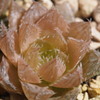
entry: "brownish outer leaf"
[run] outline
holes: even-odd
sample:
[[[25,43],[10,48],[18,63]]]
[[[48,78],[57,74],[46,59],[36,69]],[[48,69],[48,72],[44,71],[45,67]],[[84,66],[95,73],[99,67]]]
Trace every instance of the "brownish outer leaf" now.
[[[100,73],[100,53],[97,51],[91,51],[87,53],[85,57],[84,57],[82,61],[83,67],[83,72],[84,80],[87,80],[94,76],[99,75]]]
[[[0,73],[1,79],[0,83],[3,87],[3,88],[9,92],[12,92],[21,94],[22,93],[22,89],[20,83],[18,79],[17,70],[4,56],[2,59],[2,61],[0,67]]]
[[[49,87],[40,87],[40,86],[27,83],[21,82],[23,90],[25,94],[28,99],[29,100],[48,100],[48,98],[52,96],[53,94],[54,96],[54,92],[51,90],[47,88]]]
[[[68,67],[69,65],[71,69],[72,68],[76,66],[82,59],[86,53],[88,51],[91,39],[90,28],[90,23],[82,22],[76,22],[69,24],[70,27],[68,36],[67,40],[68,44],[68,50],[69,58],[69,62]]]
[[[25,53],[23,58],[24,58],[27,63],[28,65],[29,63],[29,66],[35,70],[36,71],[37,71],[39,67],[38,66],[39,62],[41,59],[40,60],[39,48],[38,47],[34,47],[32,44]]]
[[[69,26],[70,28],[69,28],[69,34],[68,34],[68,37],[72,37],[79,40],[84,40],[84,42],[87,42],[89,46],[89,44],[91,39],[91,28],[90,28],[90,23],[89,22],[74,22],[69,24]],[[88,42],[89,42],[89,43]]]
[[[62,88],[72,88],[78,86],[82,81],[82,74],[83,74],[82,70],[82,66],[81,65],[77,67],[77,68],[70,72],[61,77],[61,78],[52,84],[52,86]]]
[[[19,39],[20,43],[19,41],[20,47],[20,49],[21,53],[25,51],[32,42],[39,37],[39,32],[40,32],[38,27],[35,25],[34,24],[41,16],[47,12],[47,9],[45,8],[40,4],[36,2],[33,2],[33,3],[29,10],[26,12],[22,18],[19,30]]]
[[[51,47],[57,48],[63,51],[64,52],[68,51],[67,50],[67,43],[64,37],[65,36],[69,35],[65,33],[68,32],[68,25],[64,19],[55,9],[51,9],[51,10],[47,12],[44,16],[37,21],[36,25],[41,29],[40,38],[42,39],[51,45],[53,46]]]
[[[66,20],[68,21],[66,22],[73,22],[74,20],[74,14],[72,9],[69,3],[67,2],[63,2],[65,3],[57,4],[56,3],[55,8],[62,14],[65,19]]]
[[[38,77],[37,73],[34,72],[32,68],[33,67],[30,67],[21,57],[18,61],[18,74],[20,79],[25,82],[32,83],[40,83],[41,82],[39,77]]]
[[[52,30],[55,31],[55,30],[64,35],[64,36],[68,36],[68,33],[67,35],[69,28],[69,27],[66,21],[63,17],[63,16],[58,13],[55,9],[52,9],[48,11],[43,17],[38,20],[36,24],[42,28],[40,29],[46,30],[50,30],[48,31]]]
[[[84,45],[84,41],[75,39],[70,37],[71,38],[68,38],[67,42],[68,40],[68,50],[69,62],[67,66],[71,67],[69,68],[71,69],[75,68],[77,65],[82,59],[86,53],[87,51],[88,46],[85,44]]]
[[[12,28],[13,27],[18,28],[18,27],[21,17],[25,11],[25,10],[12,0],[10,8],[9,19],[9,27]]]
[[[19,33],[20,31],[19,35],[20,49],[21,53],[22,53],[26,50],[28,49],[29,45],[33,42],[39,37],[40,29],[34,24],[30,24],[32,23],[24,25],[23,25],[20,30]]]
[[[46,13],[48,10],[39,3],[34,1],[32,5],[26,12],[22,18],[21,21],[22,24],[31,23],[35,23],[41,16],[42,18],[42,15]]]
[[[2,33],[4,34],[0,34],[0,48],[1,50],[10,61],[11,62],[15,65],[17,65],[17,60],[19,56],[18,57],[19,52],[18,39],[18,35],[15,29],[16,28],[12,28],[8,30],[7,30],[5,26],[2,24]]]
[[[61,76],[62,76],[66,69],[66,67],[63,63],[59,58],[56,58],[54,59],[41,67],[39,70],[39,74],[43,80],[44,79],[46,81],[52,82],[56,80]]]
[[[0,0],[0,15],[7,9],[10,4],[11,0]]]

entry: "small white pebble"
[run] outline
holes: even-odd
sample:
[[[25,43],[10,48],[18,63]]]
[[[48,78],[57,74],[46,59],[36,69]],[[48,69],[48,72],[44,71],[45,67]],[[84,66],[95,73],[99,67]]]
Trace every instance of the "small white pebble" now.
[[[79,93],[77,97],[77,100],[83,100],[83,93]]]
[[[96,80],[99,81],[100,81],[100,76],[97,76]]]
[[[88,88],[87,84],[85,84],[82,86],[82,90],[83,92],[87,91],[87,86]]]
[[[82,100],[89,100],[89,97],[87,92],[85,92],[84,97],[84,99]]]

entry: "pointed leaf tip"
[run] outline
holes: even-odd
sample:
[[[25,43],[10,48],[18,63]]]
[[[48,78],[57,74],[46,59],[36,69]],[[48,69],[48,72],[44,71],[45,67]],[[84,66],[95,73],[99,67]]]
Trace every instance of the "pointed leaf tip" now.
[[[40,75],[42,79],[47,81],[52,82],[56,80],[60,77],[62,76],[66,69],[66,67],[63,63],[60,58],[56,59],[57,58],[54,59],[46,64],[47,65],[42,66],[39,71],[39,75]]]
[[[3,24],[2,29],[3,37],[1,33],[0,35],[0,39],[1,38],[0,42],[0,46],[1,50],[4,54],[10,61],[11,62],[15,65],[17,65],[17,61],[19,56],[19,52],[18,39],[18,35],[15,29],[16,28],[10,28],[8,31],[7,29]]]
[[[87,53],[85,57],[84,57],[82,61],[83,67],[83,72],[84,80],[87,80],[94,76],[99,75],[100,73],[100,53],[99,52],[94,50],[93,52],[91,49],[91,51]]]
[[[60,88],[72,88],[77,86],[81,83],[83,78],[82,77],[83,73],[82,69],[82,65],[79,65],[76,69],[68,73],[67,73],[58,80],[56,82],[55,81],[53,85],[52,83],[52,86]]]
[[[41,82],[39,77],[38,77],[37,73],[35,73],[33,69],[28,65],[27,64],[21,57],[18,61],[18,73],[19,77],[21,80],[22,81],[30,83],[40,83]]]
[[[40,30],[39,27],[38,28],[36,24],[35,26],[36,21],[47,12],[47,9],[45,8],[40,4],[36,2],[33,2],[32,6],[30,7],[28,11],[26,11],[21,20],[19,31],[19,39],[20,49],[21,53],[23,53],[33,41],[39,37]]]
[[[9,13],[9,26],[10,28],[15,27],[17,29],[20,22],[20,20],[25,11],[25,10],[14,1],[12,0]]]
[[[21,85],[18,78],[17,69],[4,57],[2,57],[2,61],[0,65],[0,73],[1,79],[2,79],[0,83],[4,88],[6,90],[9,92],[17,93],[22,94],[22,90]]]
[[[22,86],[23,89],[26,96],[29,100],[48,100],[53,94],[54,96],[54,92],[47,87],[41,87],[37,85],[29,84],[30,83],[21,82]]]

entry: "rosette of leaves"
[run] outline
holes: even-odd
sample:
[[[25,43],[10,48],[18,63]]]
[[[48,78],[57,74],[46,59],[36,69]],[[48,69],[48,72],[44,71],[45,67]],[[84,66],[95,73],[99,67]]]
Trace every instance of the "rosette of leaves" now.
[[[4,89],[10,93],[20,94],[21,95],[25,94],[28,100],[68,100],[70,99],[75,100],[78,92],[78,88],[77,87],[85,80],[90,78],[95,75],[100,74],[100,54],[95,51],[91,51],[90,52],[89,47],[91,40],[90,27],[90,23],[83,22],[77,23],[79,22],[67,23],[66,20],[54,9],[52,9],[48,10],[38,3],[37,2],[33,2],[32,6],[26,11],[24,10],[20,7],[14,2],[12,2],[9,17],[9,26],[8,30],[2,22],[1,24],[1,28],[2,30],[0,36],[0,48],[3,54],[1,57],[0,72],[0,76],[1,78],[0,83]],[[96,68],[97,73],[94,73],[94,72]],[[12,16],[15,14],[17,16]]]

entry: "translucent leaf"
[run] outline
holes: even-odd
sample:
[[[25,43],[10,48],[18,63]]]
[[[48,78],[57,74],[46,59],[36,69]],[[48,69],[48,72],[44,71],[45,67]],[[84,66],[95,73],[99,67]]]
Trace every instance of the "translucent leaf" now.
[[[69,25],[70,29],[69,27],[69,32],[68,37],[72,37],[79,40],[85,40],[83,41],[88,43],[87,47],[90,43],[91,37],[91,32],[90,23],[86,22],[72,22],[74,23],[70,23]]]
[[[21,57],[18,61],[18,72],[19,78],[23,81],[30,83],[40,83],[40,80],[37,74],[37,73],[34,72],[32,68],[28,65],[27,64]]]
[[[82,66],[81,65],[79,66],[75,69],[72,71],[68,73],[67,73],[55,82],[51,85],[54,87],[63,88],[72,88],[78,86],[82,81],[82,74],[83,74],[82,70]]]
[[[19,39],[20,40],[20,46],[21,46],[20,48],[21,49],[21,53],[23,53],[25,50],[27,50],[31,43],[34,42],[36,39],[39,38],[39,33],[40,33],[40,31],[39,28],[36,25],[33,24],[32,26],[31,24],[30,25],[28,24],[23,26],[22,30],[19,31],[24,33],[23,34],[20,34],[21,37]],[[24,29],[24,28],[26,28]],[[26,29],[26,30],[25,30]],[[21,39],[21,40],[20,39]],[[21,45],[22,45],[22,46]]]
[[[35,25],[34,25],[37,20],[38,19],[45,13],[47,12],[47,9],[43,7],[43,6],[36,2],[33,2],[33,4],[30,8],[23,16],[21,20],[21,22],[19,30],[19,39],[20,49],[21,53],[23,53],[33,41],[39,37],[39,32],[40,32],[39,28]]]
[[[63,16],[58,13],[55,9],[52,9],[50,10],[42,17],[38,20],[36,24],[40,26],[42,30],[46,30],[44,31],[48,30],[51,31],[49,30],[54,31],[55,31],[55,30],[59,32],[65,36],[69,35],[67,33],[69,29],[69,27],[66,21],[63,17]],[[52,32],[51,34],[53,34]]]
[[[48,62],[52,61],[53,59],[60,58],[56,60],[59,60],[59,62],[57,61],[59,64],[60,62],[64,63],[64,66],[62,67],[65,67],[64,69],[66,69],[66,67],[66,63],[68,59],[67,55],[58,49],[51,47],[53,46],[48,43],[44,41],[38,39],[37,41],[36,41],[32,44],[31,45],[28,49],[23,56],[23,57],[28,64],[36,71],[37,71],[42,67],[47,64],[48,67]],[[56,63],[55,64],[56,66]]]
[[[21,94],[22,92],[21,86],[19,80],[18,81],[17,69],[4,57],[3,56],[2,61],[0,67],[0,72],[1,80],[0,84],[4,87],[3,88],[9,92],[12,92]]]
[[[18,27],[21,17],[25,11],[25,10],[12,0],[11,6],[10,7],[9,20],[9,27],[12,28],[13,27],[18,28]],[[9,1],[10,0],[8,0],[8,1]]]
[[[52,60],[46,64],[41,67],[39,71],[39,75],[42,76],[40,77],[46,81],[52,82],[56,80],[61,76],[62,76],[66,69],[66,66],[63,62],[63,60],[62,62],[60,58],[56,58]]]
[[[65,33],[68,32],[68,25],[61,15],[56,11],[56,10],[52,9],[46,13],[41,19],[40,17],[40,21],[39,19],[36,24],[39,28],[40,26],[41,31],[40,36],[41,39],[52,45],[52,46],[61,50],[64,52],[68,51],[67,50],[67,43],[64,37],[66,34],[66,36],[69,35]]]
[[[40,86],[27,83],[21,82],[23,90],[25,94],[28,99],[29,100],[48,100],[48,98],[52,96],[53,94],[54,96],[54,92],[51,90],[47,88],[49,87],[40,87]]]
[[[68,50],[69,58],[69,62],[68,66],[70,66],[70,68],[74,68],[82,59],[87,52],[88,50],[89,52],[89,47],[91,40],[90,27],[90,23],[84,22],[74,22],[69,24],[70,27],[68,37],[67,39],[68,43]]]
[[[37,44],[32,44],[28,49],[23,56],[23,57],[27,63],[28,64],[29,64],[31,68],[33,68],[36,72],[38,69],[38,67],[41,59],[40,56],[39,52],[39,48]]]
[[[68,38],[67,42],[68,40],[68,51],[69,61],[68,65],[70,68],[71,69],[75,68],[77,65],[82,59],[88,50],[88,47],[86,42],[85,44],[83,40],[79,40],[69,37],[71,38]]]
[[[26,11],[26,12],[23,16],[21,20],[21,27],[22,25],[23,24],[30,23],[34,23],[44,15],[48,10],[39,3],[34,1],[33,2],[32,6]]]
[[[15,29],[16,28],[12,28],[8,30],[7,30],[5,26],[2,24],[2,33],[4,34],[0,34],[0,48],[1,50],[10,61],[11,62],[15,65],[17,64],[17,60],[19,56],[18,57],[19,52],[18,39],[18,35]]]
[[[100,73],[100,53],[97,51],[91,51],[87,53],[85,57],[84,57],[82,61],[83,67],[83,72],[84,80],[87,80],[94,76],[99,75]]]
[[[62,16],[63,14],[64,19],[68,22],[73,22],[74,20],[74,14],[72,9],[69,3],[67,2],[63,2],[65,3],[56,4],[55,7],[59,12]]]

